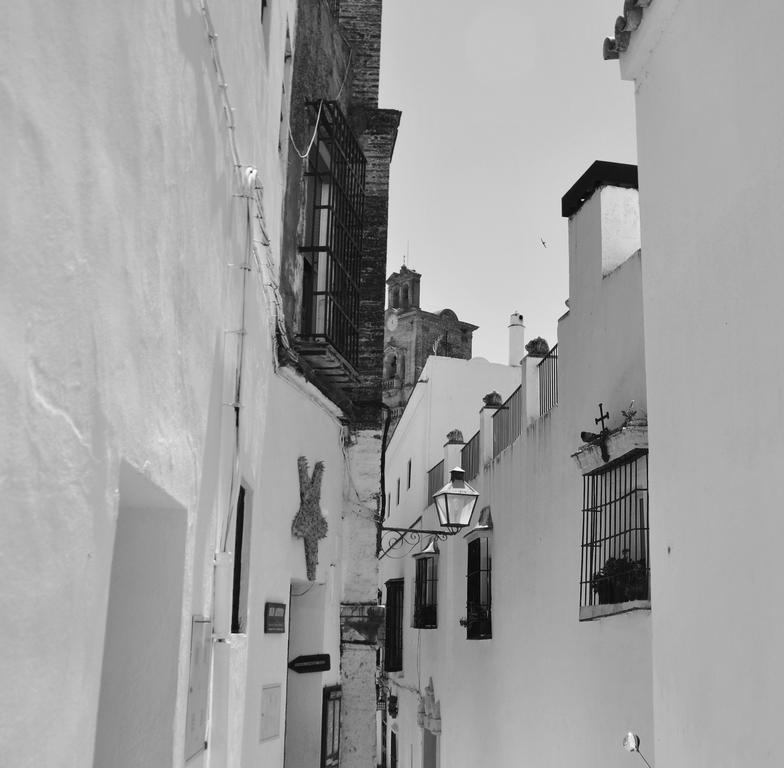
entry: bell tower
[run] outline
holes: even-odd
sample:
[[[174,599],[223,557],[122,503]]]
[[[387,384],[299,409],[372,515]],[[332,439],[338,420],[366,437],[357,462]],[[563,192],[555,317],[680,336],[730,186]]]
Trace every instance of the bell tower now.
[[[397,424],[428,357],[432,354],[455,358],[470,359],[472,355],[472,335],[478,326],[460,321],[450,308],[435,312],[427,312],[420,307],[420,288],[421,274],[403,265],[387,279],[387,306],[385,317],[384,357],[382,379],[383,402],[392,410],[392,429]]]

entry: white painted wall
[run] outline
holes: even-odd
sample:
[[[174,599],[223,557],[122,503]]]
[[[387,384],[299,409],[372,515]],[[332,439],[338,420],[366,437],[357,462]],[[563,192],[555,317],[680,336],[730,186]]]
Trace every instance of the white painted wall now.
[[[658,508],[651,521],[656,748],[658,765],[766,766],[780,763],[774,735],[779,728],[784,671],[781,664],[784,584],[779,573],[779,543],[784,535],[784,491],[774,479],[783,461],[779,426],[784,418],[784,347],[781,340],[779,309],[784,267],[779,251],[784,235],[782,200],[784,102],[778,96],[784,57],[780,42],[784,8],[771,0],[756,4],[753,45],[739,43],[738,31],[747,28],[749,7],[655,0],[620,64],[625,77],[635,79],[641,210],[651,454],[651,497]]]
[[[16,766],[92,765],[101,688],[123,688],[132,670],[112,668],[125,643],[166,643],[166,653],[153,654],[130,701],[137,715],[156,718],[158,729],[148,745],[110,744],[99,734],[96,765],[182,765],[188,678],[191,614],[212,615],[213,555],[226,524],[234,463],[233,396],[237,335],[244,291],[246,328],[239,455],[236,474],[253,494],[245,513],[252,519],[249,633],[216,645],[209,760],[215,765],[282,764],[283,737],[259,744],[261,685],[285,681],[288,635],[263,635],[264,601],[287,602],[291,580],[304,578],[303,544],[289,530],[299,503],[297,456],[326,462],[321,504],[331,530],[321,545],[317,579],[325,596],[324,627],[312,643],[333,656],[333,670],[323,682],[338,678],[341,529],[346,473],[338,414],[308,385],[293,386],[273,373],[269,301],[263,284],[277,271],[286,167],[277,150],[286,24],[294,35],[295,0],[269,4],[262,30],[259,4],[209,0],[242,163],[256,165],[262,183],[272,271],[263,275],[232,267],[245,261],[248,212],[236,176],[218,81],[199,1],[162,4],[150,0],[118,6],[83,0],[66,4],[35,0],[7,9],[0,82],[6,103],[0,122],[10,152],[0,216],[5,239],[0,305],[3,339],[0,417],[5,429],[0,471],[3,493],[3,645],[0,675],[5,687],[0,715],[3,762]],[[181,531],[158,531],[150,545],[123,546],[125,565],[141,570],[149,593],[155,583],[167,583],[138,616],[119,615],[120,643],[115,646],[113,608],[109,614],[109,668],[101,675],[110,591],[115,543],[129,541],[118,524],[120,505],[145,508],[162,496],[181,512]],[[144,479],[125,502],[121,475],[125,466]],[[127,705],[101,713],[127,736]],[[159,627],[151,618],[165,604],[166,620]],[[104,747],[119,747],[122,752],[104,760]],[[159,702],[149,693],[166,680]],[[202,754],[189,767],[209,763]]]
[[[521,367],[491,363],[482,358],[466,360],[431,355],[427,360],[386,451],[385,472],[386,491],[391,494],[391,508],[387,510],[389,525],[405,526],[414,521],[424,510],[423,504],[427,495],[427,471],[444,458],[443,449],[447,433],[453,429],[460,429],[466,441],[478,430],[476,416],[482,406],[482,396],[497,390],[505,400],[521,383]],[[407,463],[410,459],[412,463],[411,489],[407,488]],[[400,479],[400,504],[397,503],[396,486]]]
[[[490,505],[493,519],[492,640],[468,640],[458,619],[466,614],[466,541],[462,534],[440,543],[438,629],[404,629],[404,673],[389,673],[400,696],[399,735],[404,762],[413,754],[413,768],[422,766],[422,731],[415,725],[418,694],[432,678],[441,707],[440,765],[454,768],[474,766],[569,765],[625,768],[631,757],[619,746],[626,730],[638,731],[652,761],[651,619],[647,610],[611,616],[592,622],[579,622],[579,597],[582,489],[582,474],[570,456],[581,445],[580,430],[593,429],[600,399],[610,412],[612,428],[622,421],[620,410],[633,399],[642,412],[646,406],[639,240],[616,212],[636,207],[636,191],[605,187],[595,193],[570,222],[571,311],[559,322],[560,403],[545,416],[536,420],[472,482],[480,492],[477,510]],[[413,558],[382,559],[382,579],[405,575],[404,625],[410,624],[414,577]],[[403,422],[392,440],[398,467],[409,448]],[[615,259],[615,269],[602,277],[603,254]],[[464,430],[467,439],[479,423],[476,411],[468,414],[475,425]],[[444,421],[467,418],[462,412],[444,416]],[[416,518],[408,509],[400,524]],[[658,502],[653,502],[651,520],[658,512]],[[625,247],[625,261],[617,256]],[[405,555],[405,548],[390,554]]]

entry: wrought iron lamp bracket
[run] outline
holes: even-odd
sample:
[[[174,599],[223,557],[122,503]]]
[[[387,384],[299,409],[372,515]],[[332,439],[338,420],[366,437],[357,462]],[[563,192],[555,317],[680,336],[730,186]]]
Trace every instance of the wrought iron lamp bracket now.
[[[387,550],[406,544],[413,546],[422,543],[423,538],[434,538],[439,541],[444,541],[458,531],[415,529],[381,526],[382,545],[382,549]]]

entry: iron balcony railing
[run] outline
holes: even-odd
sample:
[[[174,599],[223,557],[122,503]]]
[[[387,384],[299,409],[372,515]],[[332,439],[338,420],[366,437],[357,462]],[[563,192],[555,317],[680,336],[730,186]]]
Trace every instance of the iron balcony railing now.
[[[581,556],[580,607],[621,603],[636,600],[649,600],[649,528],[647,470],[647,450],[637,450],[584,476],[584,489]]]
[[[428,471],[428,486],[426,503],[425,507],[433,503],[433,495],[444,486],[445,482],[444,477],[444,461],[443,459]]]
[[[480,434],[478,431],[464,446],[461,451],[461,467],[465,472],[465,479],[470,480],[474,478],[479,474],[480,464],[479,440]]]
[[[544,415],[551,410],[554,406],[558,404],[558,345],[556,344],[538,364],[539,385],[540,415]]]
[[[493,415],[493,456],[495,457],[508,446],[520,435],[522,426],[522,387],[518,387],[510,396],[500,409]]]

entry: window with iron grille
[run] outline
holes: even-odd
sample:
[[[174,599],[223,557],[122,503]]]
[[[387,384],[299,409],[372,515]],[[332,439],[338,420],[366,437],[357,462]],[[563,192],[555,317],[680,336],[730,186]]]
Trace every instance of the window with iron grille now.
[[[580,607],[642,600],[649,600],[649,538],[648,517],[647,450],[639,449],[584,476],[580,596]]]
[[[403,633],[403,578],[386,581],[385,647],[384,666],[385,671],[402,671]]]
[[[249,495],[244,486],[240,485],[234,520],[234,556],[231,633],[247,633],[248,605],[250,542],[250,507],[246,510],[246,495]]]
[[[492,561],[490,536],[479,536],[468,543],[467,596],[467,614],[466,619],[467,639],[484,639],[492,637],[491,605],[491,569]]]
[[[438,555],[416,555],[415,560],[415,584],[413,617],[412,626],[418,628],[437,628],[437,620]]]
[[[300,249],[303,256],[303,295],[301,335],[306,340],[329,343],[351,366],[356,366],[358,357],[358,327],[359,291],[366,160],[349,126],[336,102],[323,101],[308,105],[317,122],[314,141],[308,156],[305,174],[305,216],[304,239]]]
[[[341,685],[324,687],[323,692],[322,715],[322,729],[321,768],[338,768],[340,761],[339,749],[340,745],[340,716],[342,693]]]

